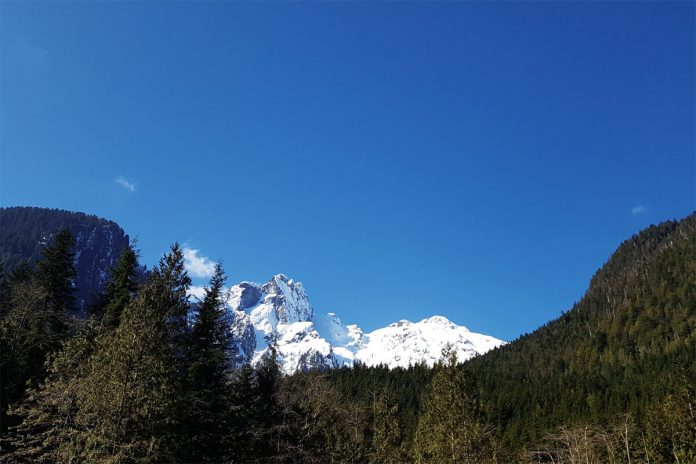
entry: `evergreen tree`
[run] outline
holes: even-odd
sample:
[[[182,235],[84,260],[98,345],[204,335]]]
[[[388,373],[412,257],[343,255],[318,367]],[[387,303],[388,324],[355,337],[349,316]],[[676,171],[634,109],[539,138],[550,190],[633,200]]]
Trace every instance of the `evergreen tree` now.
[[[389,390],[385,387],[381,393],[375,395],[373,400],[372,415],[372,446],[370,456],[370,463],[379,464],[405,462],[405,454],[402,447],[403,440],[398,419],[398,405],[394,403]]]
[[[47,353],[51,352],[55,344],[52,336],[45,333],[45,326],[46,312],[41,310],[47,294],[44,289],[29,282],[15,284],[11,291],[11,310],[0,322],[0,380],[1,429],[3,433],[16,422],[7,416],[7,409],[10,404],[20,400],[27,387],[27,382],[32,381],[37,382],[42,378],[44,371],[44,364]]]
[[[420,463],[481,463],[491,458],[487,454],[490,449],[490,444],[485,443],[486,435],[484,428],[478,419],[478,409],[472,394],[473,390],[473,383],[467,380],[463,370],[458,366],[456,353],[449,346],[443,353],[444,361],[434,367],[436,372],[424,395],[422,410],[415,437],[414,450],[415,460]]]
[[[88,373],[78,388],[78,411],[75,421],[79,430],[72,442],[74,456],[78,461],[115,463],[139,461],[173,461],[185,444],[179,435],[181,424],[181,378],[177,366],[171,330],[172,302],[181,303],[182,280],[178,259],[170,254],[163,258],[136,299],[126,306],[117,330],[99,339],[96,352],[89,362]],[[173,254],[179,248],[173,247]]]
[[[11,296],[10,277],[5,270],[4,262],[0,261],[0,320],[9,312],[11,305]]]
[[[277,455],[281,444],[281,435],[282,421],[277,396],[281,375],[277,360],[276,352],[272,345],[256,368],[245,365],[235,372],[232,385],[231,404],[234,422],[230,428],[231,439],[236,443],[232,455],[232,462],[267,462]]]
[[[31,280],[33,272],[32,268],[28,261],[22,259],[12,270],[12,271],[9,275],[9,280],[10,288],[17,284],[21,283],[25,283]]]
[[[0,323],[0,373],[2,380],[0,389],[2,410],[1,415],[3,432],[11,421],[7,420],[6,414],[8,405],[19,400],[30,382],[36,386],[46,375],[46,361],[49,355],[59,349],[69,333],[70,324],[68,313],[73,307],[73,279],[75,275],[73,245],[73,237],[67,229],[57,234],[53,242],[43,250],[43,258],[37,263],[35,271],[30,274],[23,268],[14,271],[11,281],[9,309]]]
[[[272,457],[277,451],[278,445],[278,428],[280,421],[279,407],[277,401],[277,393],[281,375],[277,357],[277,352],[274,346],[270,345],[266,354],[262,359],[256,369],[257,404],[255,421],[257,426],[255,435],[253,439],[256,445],[255,447],[259,456]]]
[[[228,432],[229,439],[234,443],[231,453],[231,463],[244,463],[251,462],[255,455],[255,451],[256,421],[258,414],[258,405],[259,401],[256,375],[253,366],[245,364],[234,372],[231,388],[231,406],[233,419]]]
[[[678,463],[691,463],[696,462],[696,375],[696,365],[689,370],[682,367],[679,374],[679,384],[675,392],[669,395],[658,405],[652,408],[648,415],[647,428],[650,461],[657,464],[673,462]]]
[[[159,307],[166,315],[166,319],[171,346],[177,362],[177,366],[182,376],[185,376],[185,362],[188,331],[188,323],[190,307],[188,296],[188,290],[191,284],[191,280],[186,271],[184,264],[183,251],[177,242],[171,248],[170,252],[161,259],[157,271],[158,275],[155,281],[160,287],[158,291],[159,299],[151,302]]]
[[[45,289],[47,294],[46,305],[53,314],[54,322],[54,331],[58,332],[68,330],[65,318],[68,313],[74,309],[75,297],[74,281],[76,274],[74,263],[74,239],[69,229],[62,229],[55,237],[51,245],[47,246],[42,253],[43,257],[37,263],[34,273],[34,277],[37,283]]]
[[[221,462],[229,456],[229,445],[228,435],[231,417],[229,379],[231,364],[228,353],[231,339],[226,318],[224,287],[225,278],[221,263],[218,262],[204,297],[198,308],[194,325],[190,334],[187,387],[187,405],[189,412],[187,435],[191,445],[186,450],[186,460],[194,462]]]
[[[107,284],[104,296],[104,305],[100,312],[103,314],[102,323],[108,328],[115,329],[119,324],[122,312],[131,301],[135,295],[139,285],[137,280],[138,266],[138,255],[131,246],[127,246],[122,252],[116,265],[112,268],[109,282]]]
[[[18,426],[12,428],[3,443],[4,449],[9,450],[10,461],[49,463],[58,462],[69,462],[75,457],[71,442],[78,433],[74,419],[77,412],[77,391],[81,381],[85,377],[89,357],[93,354],[98,330],[97,325],[91,320],[81,325],[77,334],[66,341],[61,351],[54,355],[50,363],[49,373],[46,380],[39,386],[32,388],[28,391],[22,404],[12,410],[13,415],[22,419]]]

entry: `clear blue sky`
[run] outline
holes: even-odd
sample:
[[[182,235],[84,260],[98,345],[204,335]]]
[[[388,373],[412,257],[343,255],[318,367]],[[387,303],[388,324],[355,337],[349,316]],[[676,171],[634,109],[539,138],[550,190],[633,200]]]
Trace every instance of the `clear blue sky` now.
[[[1,203],[79,210],[115,220],[139,240],[143,261],[152,265],[175,239],[213,259],[223,257],[231,281],[263,281],[281,271],[304,283],[317,312],[333,312],[370,330],[402,318],[417,320],[438,313],[475,330],[510,340],[555,317],[581,297],[592,275],[622,241],[649,224],[687,215],[695,208],[694,2],[299,3],[159,2],[1,2]]]

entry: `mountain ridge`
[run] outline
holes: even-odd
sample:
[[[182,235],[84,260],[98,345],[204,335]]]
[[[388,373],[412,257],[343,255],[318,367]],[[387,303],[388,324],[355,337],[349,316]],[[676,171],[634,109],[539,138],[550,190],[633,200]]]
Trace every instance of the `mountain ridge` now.
[[[404,319],[367,333],[356,324],[344,324],[336,313],[317,314],[310,303],[303,285],[283,274],[276,274],[267,282],[261,285],[247,281],[234,285],[230,288],[228,302],[231,313],[231,330],[234,340],[232,350],[237,364],[249,363],[256,364],[267,354],[270,346],[274,347],[285,373],[350,366],[358,363],[368,366],[385,365],[391,368],[423,363],[431,366],[438,361],[445,346],[449,344],[454,348],[460,360],[464,361],[502,345],[503,341],[487,335],[472,332],[467,328],[456,324],[442,316],[433,316],[414,323]]]
[[[0,207],[0,260],[3,264],[5,272],[10,273],[23,260],[31,265],[41,257],[41,251],[54,235],[65,228],[70,230],[75,240],[75,266],[77,273],[75,281],[77,310],[85,316],[86,307],[103,289],[109,277],[111,267],[115,264],[121,252],[130,242],[130,238],[116,222],[90,214],[59,209],[19,206],[14,207]]]

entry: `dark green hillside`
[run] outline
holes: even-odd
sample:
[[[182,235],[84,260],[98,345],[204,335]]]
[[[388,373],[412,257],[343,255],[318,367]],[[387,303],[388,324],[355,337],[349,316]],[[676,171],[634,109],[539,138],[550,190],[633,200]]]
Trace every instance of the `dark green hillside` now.
[[[137,256],[132,250],[122,255],[103,296],[102,307],[87,322],[66,316],[72,304],[73,240],[69,231],[62,231],[49,242],[33,272],[3,280],[0,319],[0,463],[67,462],[129,463],[133,462],[366,463],[377,464],[397,462],[471,464],[489,463],[696,464],[696,215],[650,227],[624,242],[592,279],[587,293],[568,313],[505,346],[461,364],[451,349],[445,348],[442,361],[431,368],[421,364],[406,369],[362,366],[282,376],[274,349],[257,366],[237,366],[230,355],[222,269],[219,264],[201,303],[193,307],[185,296],[192,282],[186,273],[182,248],[176,243],[139,286]]]
[[[641,424],[647,420],[648,412],[667,396],[686,386],[693,389],[696,360],[696,214],[679,221],[671,221],[650,227],[624,242],[592,279],[587,293],[571,310],[559,318],[506,346],[473,360],[465,365],[479,377],[479,392],[499,432],[503,448],[510,452],[539,441],[547,432],[560,425],[587,423],[608,425],[622,414],[631,413]]]
[[[108,277],[108,271],[116,262],[121,252],[129,243],[129,238],[115,222],[82,213],[55,209],[31,207],[0,208],[0,261],[4,266],[4,272],[11,273],[23,260],[33,265],[41,256],[41,252],[54,235],[66,228],[70,230],[75,240],[75,255],[77,275],[75,282],[77,303],[81,308],[96,294],[101,291]]]

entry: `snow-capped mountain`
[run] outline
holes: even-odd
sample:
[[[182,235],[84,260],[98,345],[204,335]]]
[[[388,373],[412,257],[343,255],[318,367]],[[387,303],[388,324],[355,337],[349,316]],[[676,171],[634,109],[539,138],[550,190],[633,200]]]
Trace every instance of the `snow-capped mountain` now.
[[[434,316],[416,323],[403,320],[366,334],[356,324],[345,325],[335,313],[315,314],[302,284],[279,273],[262,285],[245,281],[231,287],[228,301],[231,313],[231,331],[233,335],[233,351],[236,364],[259,362],[269,349],[269,344],[274,346],[284,372],[289,373],[306,370],[334,368],[359,362],[369,366],[383,364],[393,368],[423,362],[431,366],[440,358],[442,350],[448,342],[454,347],[460,360],[465,360],[506,343],[493,337],[471,332],[465,327],[456,325],[442,316]]]

